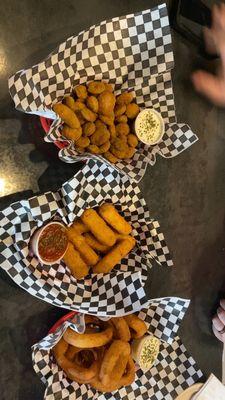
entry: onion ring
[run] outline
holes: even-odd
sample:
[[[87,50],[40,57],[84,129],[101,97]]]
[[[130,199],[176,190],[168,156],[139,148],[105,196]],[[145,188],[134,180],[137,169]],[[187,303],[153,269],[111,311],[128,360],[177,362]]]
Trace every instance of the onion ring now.
[[[114,383],[111,383],[111,385],[103,385],[103,383],[98,379],[100,378],[96,377],[90,382],[90,384],[92,387],[100,392],[106,393],[110,392],[110,393],[119,389],[119,385]]]
[[[73,361],[77,364],[85,367],[88,368],[92,365],[95,360],[97,360],[97,351],[93,349],[78,349],[80,350],[76,353]]]
[[[107,385],[103,384],[98,377],[95,377],[90,383],[90,385],[98,391],[107,393],[108,392],[112,392],[118,390],[122,387],[124,387],[132,384],[135,378],[135,365],[131,356],[129,356],[127,364],[125,373],[120,380],[116,383],[114,382]]]
[[[115,340],[105,352],[99,374],[99,377],[102,383],[107,386],[113,382],[118,383],[124,373],[128,360],[130,353],[130,345],[126,342],[119,340]]]
[[[126,342],[129,342],[131,338],[130,330],[128,325],[124,318],[122,317],[118,317],[114,318],[111,318],[110,322],[111,322],[115,329],[114,330],[114,335],[115,339],[119,339]]]
[[[79,383],[88,383],[97,375],[99,367],[98,359],[95,359],[91,365],[91,366],[87,368],[81,365],[79,365],[75,362],[73,362],[67,359],[65,355],[67,350],[68,350],[68,343],[62,338],[56,345],[53,349],[53,353],[55,357],[57,363],[63,370],[66,374],[68,378],[75,381]]]
[[[147,331],[147,327],[144,321],[142,320],[134,314],[131,314],[124,317],[124,318],[128,325],[131,330],[131,338],[136,339],[141,338]]]
[[[71,361],[73,361],[75,356],[81,349],[73,346],[69,345],[67,350],[65,354],[66,358]]]
[[[126,367],[125,373],[122,377],[120,381],[120,386],[127,386],[133,383],[133,382],[135,378],[135,364],[131,356],[129,356],[128,361]]]
[[[113,334],[113,330],[112,326],[108,323],[107,322],[103,322],[102,326],[103,326],[104,330],[100,332],[83,333],[83,334],[76,333],[75,331],[70,328],[67,329],[63,336],[64,340],[69,344],[73,346],[85,349],[86,348],[100,347],[103,346],[109,342],[112,338]]]

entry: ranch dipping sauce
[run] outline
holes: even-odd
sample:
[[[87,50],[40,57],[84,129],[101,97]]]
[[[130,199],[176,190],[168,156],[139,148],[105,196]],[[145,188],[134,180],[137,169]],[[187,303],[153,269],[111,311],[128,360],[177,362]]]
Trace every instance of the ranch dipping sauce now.
[[[133,340],[131,347],[132,349],[132,356],[137,363],[139,365],[143,372],[147,372],[154,364],[158,356],[159,352],[160,343],[159,339],[152,335],[147,335],[140,339]]]
[[[161,115],[156,110],[152,109],[145,109],[139,113],[136,119],[135,124],[135,129],[137,137],[144,143],[149,145],[153,145],[159,142],[162,138],[164,134],[165,127],[164,126],[164,122]]]

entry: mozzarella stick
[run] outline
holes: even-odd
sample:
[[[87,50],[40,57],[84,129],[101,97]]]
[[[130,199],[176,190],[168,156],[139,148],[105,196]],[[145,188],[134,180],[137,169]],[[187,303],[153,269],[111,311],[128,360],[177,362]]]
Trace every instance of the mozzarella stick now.
[[[115,243],[116,239],[115,235],[111,229],[107,225],[104,220],[100,217],[94,209],[89,209],[85,210],[81,217],[82,220],[85,225],[87,225],[92,234],[95,236],[98,241],[105,245],[109,246],[113,246]]]
[[[92,234],[88,232],[89,233],[84,233],[84,237],[89,246],[93,248],[95,250],[100,252],[105,253],[110,250],[110,246],[108,246],[104,245],[97,240]]]
[[[66,264],[70,270],[73,276],[77,279],[81,279],[88,275],[89,270],[87,265],[83,260],[80,255],[78,251],[75,250],[73,245],[69,241],[67,250],[63,258],[63,260]]]
[[[80,218],[77,218],[73,223],[71,226],[76,229],[78,233],[83,234],[84,232],[88,232],[89,230],[89,228],[82,222]]]
[[[113,228],[118,232],[121,234],[125,235],[129,235],[131,233],[132,229],[131,225],[119,214],[113,204],[105,203],[99,207],[99,213],[102,218]]]
[[[111,251],[108,252],[93,268],[93,273],[107,273],[109,272],[132,250],[135,245],[135,240],[133,237],[129,236],[125,239],[123,239],[116,244]]]
[[[78,250],[85,262],[90,266],[94,265],[98,262],[99,258],[99,257],[93,249],[89,246],[85,240],[85,238],[77,232],[77,230],[70,226],[67,230],[68,238],[71,243],[72,241],[72,243],[76,250]]]

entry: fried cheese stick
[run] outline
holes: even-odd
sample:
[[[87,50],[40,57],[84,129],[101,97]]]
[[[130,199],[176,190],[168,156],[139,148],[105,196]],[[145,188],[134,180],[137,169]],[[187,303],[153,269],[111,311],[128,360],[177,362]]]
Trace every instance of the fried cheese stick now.
[[[107,203],[103,204],[99,207],[99,213],[102,218],[114,229],[121,234],[125,235],[129,235],[131,233],[132,229],[131,225],[119,214],[114,206],[114,205]]]
[[[116,242],[116,238],[114,232],[108,227],[106,223],[97,213],[94,209],[86,209],[82,215],[81,218],[83,223],[88,226],[89,229],[99,242],[100,242],[105,245],[109,246],[113,246]]]
[[[132,236],[127,236],[127,237],[119,241],[112,249],[112,250],[107,253],[93,268],[93,273],[107,273],[111,271],[133,248],[135,245],[135,240]]]
[[[71,243],[72,241],[72,243],[76,250],[78,250],[85,262],[90,266],[94,265],[98,262],[99,258],[99,257],[96,253],[88,244],[83,236],[79,234],[75,228],[71,227],[70,226],[67,230],[68,238]]]
[[[88,275],[89,269],[87,265],[83,260],[77,250],[75,250],[73,244],[69,242],[67,250],[63,258],[63,260],[66,264],[70,270],[73,276],[77,279],[81,279]]]

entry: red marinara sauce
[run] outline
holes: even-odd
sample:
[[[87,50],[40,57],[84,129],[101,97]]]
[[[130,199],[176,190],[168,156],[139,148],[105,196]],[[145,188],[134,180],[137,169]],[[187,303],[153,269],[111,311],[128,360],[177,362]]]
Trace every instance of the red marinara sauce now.
[[[41,234],[39,238],[38,245],[38,252],[43,261],[52,262],[56,261],[62,257],[66,250],[68,243],[68,238],[66,233],[66,229],[62,225],[53,223],[46,227]]]

